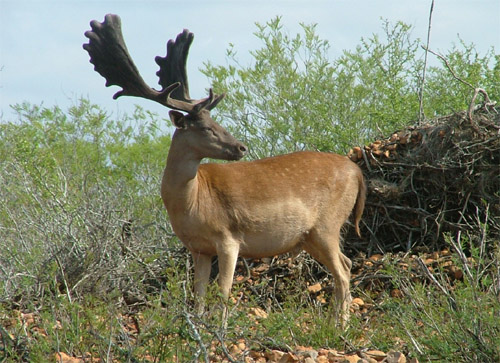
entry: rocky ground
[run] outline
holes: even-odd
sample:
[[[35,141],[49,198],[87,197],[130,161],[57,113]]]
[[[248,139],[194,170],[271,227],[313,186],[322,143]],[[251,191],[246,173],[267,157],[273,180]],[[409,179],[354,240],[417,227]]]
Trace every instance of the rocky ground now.
[[[401,270],[411,270],[415,279],[429,280],[432,284],[431,273],[438,271],[443,273],[451,284],[464,278],[463,271],[454,264],[449,249],[445,249],[439,252],[423,253],[418,256],[405,254],[375,255],[366,258],[359,256],[353,260],[352,290],[356,292],[363,291],[365,297],[358,296],[353,299],[350,312],[360,318],[375,318],[378,313],[376,307],[377,301],[385,296],[402,297],[404,293],[392,285],[389,277],[384,274],[383,269],[389,260]],[[253,349],[251,343],[241,339],[232,342],[220,340],[212,341],[212,346],[207,349],[206,357],[212,362],[234,362],[259,363],[270,362],[291,363],[295,362],[314,363],[333,363],[354,362],[367,363],[384,362],[393,363],[418,362],[417,358],[407,358],[403,352],[397,350],[381,351],[372,347],[337,350],[326,347],[318,348],[302,346],[288,347],[288,349]],[[262,284],[262,280],[297,272],[301,265],[312,263],[308,256],[302,255],[296,259],[286,258],[255,260],[245,264],[239,262],[236,280],[242,283],[242,288],[254,295]],[[18,312],[16,317],[2,323],[6,329],[21,324],[29,335],[35,339],[41,339],[46,332],[37,324],[40,320],[36,313]],[[331,288],[328,286],[332,280],[322,278],[311,282],[307,287],[308,294],[322,304],[326,304]],[[141,313],[123,316],[123,328],[132,340],[138,336],[142,323]],[[99,362],[106,360],[89,356],[70,356],[63,352],[54,353],[54,361],[68,363]],[[248,318],[258,324],[269,317],[265,307],[247,308]],[[144,355],[143,362],[156,361]],[[267,294],[264,286],[262,293]],[[346,341],[346,348],[351,345]]]

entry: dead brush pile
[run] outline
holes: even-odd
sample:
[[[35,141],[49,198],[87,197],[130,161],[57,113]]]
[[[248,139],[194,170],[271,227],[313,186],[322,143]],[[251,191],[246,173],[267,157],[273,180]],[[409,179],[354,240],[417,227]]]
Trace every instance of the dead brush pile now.
[[[445,245],[444,234],[468,233],[473,240],[479,235],[478,231],[487,225],[489,236],[497,240],[500,236],[500,115],[497,108],[489,111],[481,110],[469,117],[466,111],[437,118],[419,126],[409,127],[394,133],[389,138],[377,140],[367,146],[351,148],[348,156],[361,167],[368,181],[368,195],[363,220],[364,241],[357,239],[352,235],[347,235],[344,246],[352,256],[361,251],[367,254],[416,250],[439,250]]]

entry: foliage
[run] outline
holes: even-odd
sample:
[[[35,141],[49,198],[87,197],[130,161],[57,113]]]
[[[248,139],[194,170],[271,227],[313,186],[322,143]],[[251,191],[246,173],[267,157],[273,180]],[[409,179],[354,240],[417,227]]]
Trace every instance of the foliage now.
[[[354,50],[344,50],[341,56],[332,60],[329,54],[330,44],[316,34],[314,25],[302,25],[303,33],[291,37],[283,27],[279,16],[264,25],[257,24],[256,36],[263,44],[260,49],[250,52],[253,59],[250,65],[240,65],[235,47],[231,45],[227,52],[228,66],[207,64],[204,72],[216,90],[227,93],[227,100],[217,107],[216,115],[225,121],[233,133],[249,145],[252,159],[305,149],[324,151],[346,152],[354,145],[362,145],[381,134],[386,135],[418,119],[419,113],[419,93],[422,83],[423,60],[420,40],[412,40],[410,26],[401,22],[394,24],[384,21],[382,36],[375,34],[361,42]],[[459,44],[445,55],[456,74],[476,87],[486,88],[493,100],[500,100],[500,91],[497,80],[500,76],[500,58],[493,49],[483,56],[478,55],[474,45]],[[423,95],[424,114],[434,116],[468,108],[473,92],[471,88],[453,78],[445,65],[429,67]]]
[[[259,281],[272,281],[274,276],[291,276],[286,282],[287,295],[279,288],[262,302],[249,281],[236,290],[229,306],[229,322],[226,330],[220,324],[221,311],[218,296],[212,292],[208,302],[209,311],[200,317],[192,313],[191,283],[182,265],[167,269],[165,278],[167,282],[163,291],[149,295],[146,303],[125,308],[115,304],[116,299],[110,294],[104,299],[87,295],[71,303],[65,295],[50,298],[41,306],[27,308],[34,313],[15,312],[0,304],[1,326],[11,334],[4,336],[3,355],[13,360],[43,361],[50,360],[54,351],[85,359],[102,358],[124,361],[219,361],[225,360],[241,361],[251,353],[267,354],[273,350],[294,351],[296,347],[331,348],[350,351],[383,350],[397,349],[409,357],[461,362],[496,361],[500,356],[499,346],[500,338],[499,264],[498,254],[483,254],[478,250],[465,260],[460,256],[471,246],[468,237],[453,241],[449,236],[451,252],[415,256],[387,255],[380,260],[354,259],[354,281],[361,282],[352,292],[366,301],[362,312],[355,309],[347,328],[342,331],[332,319],[329,306],[332,278],[308,276],[307,272],[315,263],[304,254],[295,261],[276,259],[264,272],[257,263],[255,271],[261,274]],[[323,291],[318,295],[305,289],[305,280],[323,285]],[[377,262],[371,268],[369,261]],[[463,271],[462,278],[456,271]]]
[[[500,101],[500,85],[498,81],[500,78],[500,55],[496,53],[493,47],[483,56],[479,54],[475,48],[474,44],[467,44],[460,38],[459,43],[453,45],[452,49],[443,54],[449,65],[457,77],[475,87],[482,88],[486,90],[493,101]],[[462,82],[458,82],[453,76],[449,68],[443,65],[440,67],[434,66],[429,68],[429,74],[428,83],[425,89],[427,104],[427,113],[430,115],[445,115],[467,109],[471,100],[473,90],[468,86]]]
[[[483,250],[476,249],[469,236],[461,237],[456,241],[448,234],[447,239],[454,252],[454,261],[459,270],[453,270],[464,274],[463,281],[458,281],[455,285],[451,284],[448,276],[441,268],[433,271],[432,267],[420,266],[431,271],[426,274],[428,278],[415,283],[415,270],[402,271],[389,265],[386,271],[393,279],[394,285],[401,290],[404,297],[400,300],[386,300],[382,307],[386,314],[385,319],[396,323],[395,333],[408,338],[408,348],[414,354],[423,358],[447,361],[452,360],[463,362],[496,361],[500,356],[500,314],[499,285],[498,243],[495,251],[486,255]],[[469,258],[465,258],[465,250],[473,251]]]
[[[116,288],[120,290],[133,266],[143,259],[151,259],[170,244],[169,228],[159,198],[159,181],[169,139],[158,135],[158,120],[138,109],[133,118],[113,121],[98,107],[83,100],[66,114],[56,107],[51,109],[25,104],[15,106],[19,121],[0,124],[0,183],[0,229],[2,240],[0,301],[13,300],[22,305],[28,301],[59,292],[67,294],[70,299],[89,292],[98,295]],[[145,238],[138,247],[124,240],[122,229],[130,220],[134,220],[133,232]],[[133,259],[124,259],[128,249],[132,249]]]

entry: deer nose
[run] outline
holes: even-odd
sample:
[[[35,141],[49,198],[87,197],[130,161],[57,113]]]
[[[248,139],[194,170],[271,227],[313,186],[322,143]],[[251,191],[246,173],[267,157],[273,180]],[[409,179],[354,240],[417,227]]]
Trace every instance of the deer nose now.
[[[246,145],[242,144],[241,144],[238,149],[239,149],[239,150],[243,155],[247,155],[246,154],[248,151],[248,149]]]

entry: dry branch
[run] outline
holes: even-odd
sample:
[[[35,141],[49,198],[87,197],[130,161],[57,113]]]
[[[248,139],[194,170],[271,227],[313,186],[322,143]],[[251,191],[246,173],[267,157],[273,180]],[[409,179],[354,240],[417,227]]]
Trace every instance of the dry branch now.
[[[426,52],[429,52],[434,55],[441,59],[454,78],[460,82],[471,88],[474,92],[469,105],[467,114],[469,119],[476,131],[480,131],[476,127],[473,122],[473,113],[476,106],[476,99],[478,94],[482,94],[484,98],[484,102],[481,107],[488,111],[494,107],[497,103],[491,101],[486,91],[482,88],[478,87],[474,87],[471,83],[466,81],[458,76],[453,69],[446,58],[440,54],[428,49],[428,45],[427,47],[423,47]]]
[[[479,231],[478,219],[485,220],[484,215],[489,213],[489,233],[493,236],[500,236],[500,135],[499,131],[500,119],[498,112],[481,109],[472,114],[472,123],[467,111],[436,119],[420,126],[410,127],[394,133],[388,138],[377,140],[363,147],[353,148],[347,155],[363,169],[369,185],[369,193],[363,220],[368,240],[363,242],[349,235],[345,244],[346,248],[352,248],[354,254],[365,250],[369,255],[375,252],[407,251],[413,248],[438,249],[445,244],[443,233],[450,233],[454,236],[460,231]]]

